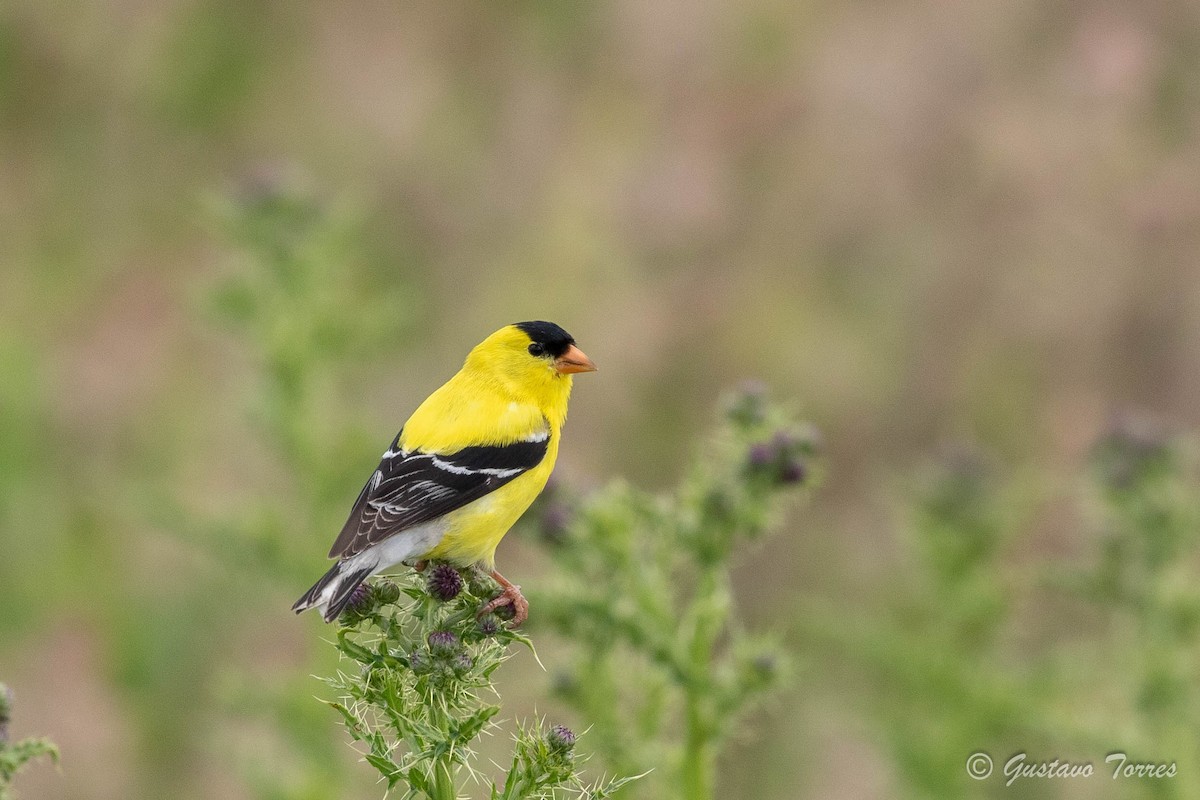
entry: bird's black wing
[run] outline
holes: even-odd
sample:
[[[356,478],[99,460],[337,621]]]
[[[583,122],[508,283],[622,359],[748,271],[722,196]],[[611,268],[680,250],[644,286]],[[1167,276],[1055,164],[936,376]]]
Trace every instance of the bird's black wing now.
[[[550,432],[547,428],[525,439],[509,444],[466,447],[448,454],[404,450],[399,445],[400,433],[384,454],[378,467],[364,487],[330,553],[330,558],[349,558],[399,532],[445,515],[501,487],[539,464],[547,452]]]

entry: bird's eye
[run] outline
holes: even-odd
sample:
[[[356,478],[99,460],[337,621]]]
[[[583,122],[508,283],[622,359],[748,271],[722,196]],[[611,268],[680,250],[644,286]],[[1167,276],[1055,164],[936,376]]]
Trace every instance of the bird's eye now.
[[[535,357],[539,357],[544,355],[546,351],[544,345],[540,343],[534,342],[528,346],[528,352]]]

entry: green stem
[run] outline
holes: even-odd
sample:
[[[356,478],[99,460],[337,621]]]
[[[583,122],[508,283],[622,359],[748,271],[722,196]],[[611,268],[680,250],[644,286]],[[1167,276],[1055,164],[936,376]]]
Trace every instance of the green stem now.
[[[525,781],[522,779],[519,780],[517,776],[513,771],[506,777],[505,790],[501,800],[517,800],[526,795],[524,788]]]
[[[456,800],[457,792],[453,777],[452,753],[445,753],[433,760],[430,778],[430,789],[429,794],[430,800]],[[431,713],[431,719],[438,730],[448,731],[452,723],[452,719],[448,713],[440,709]]]
[[[693,605],[694,622],[687,650],[689,680],[684,684],[685,698],[685,737],[681,781],[684,800],[712,800],[714,792],[715,756],[713,717],[711,703],[712,687],[708,677],[712,669],[713,650],[728,614],[728,589],[726,576],[715,565],[701,573]]]
[[[712,780],[712,749],[704,729],[703,713],[700,708],[699,699],[694,691],[689,690],[686,700],[686,734],[684,755],[682,765],[682,777],[683,795],[686,800],[709,800],[713,797]]]
[[[457,794],[452,775],[451,766],[447,757],[435,762],[433,770],[433,791],[431,795],[432,800],[456,800]]]

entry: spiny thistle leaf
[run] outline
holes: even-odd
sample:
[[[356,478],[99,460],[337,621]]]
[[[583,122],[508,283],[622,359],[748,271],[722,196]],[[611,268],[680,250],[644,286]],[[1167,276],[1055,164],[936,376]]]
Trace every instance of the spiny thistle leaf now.
[[[528,637],[508,629],[491,614],[477,621],[477,611],[496,593],[496,584],[473,573],[465,576],[449,564],[431,564],[430,577],[402,576],[399,584],[381,581],[364,592],[363,604],[343,620],[334,645],[355,667],[325,680],[344,700],[327,703],[341,716],[352,740],[366,745],[362,758],[386,780],[389,789],[405,785],[405,797],[450,800],[460,795],[459,782],[479,780],[471,744],[491,726],[500,711],[491,677],[509,656],[509,646],[517,642],[534,649]],[[557,797],[562,790],[577,793],[582,785],[573,755],[574,739],[556,728],[548,736],[524,731],[518,736],[517,773],[507,779],[502,793],[493,785],[493,795],[508,799]]]

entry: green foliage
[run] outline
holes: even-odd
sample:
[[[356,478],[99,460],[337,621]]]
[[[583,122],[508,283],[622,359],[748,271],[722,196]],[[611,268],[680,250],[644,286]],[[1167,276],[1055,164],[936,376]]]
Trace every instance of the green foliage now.
[[[344,208],[333,207],[289,186],[280,176],[266,173],[248,182],[236,196],[218,205],[217,210],[226,235],[241,252],[234,269],[212,294],[215,311],[251,345],[263,377],[264,405],[258,410],[273,444],[292,467],[313,473],[314,480],[328,473],[327,437],[320,416],[338,399],[334,367],[348,359],[369,359],[397,341],[412,321],[412,299],[393,278],[381,286],[362,242],[365,230],[356,217]]]
[[[1200,464],[1189,442],[1164,436],[1144,422],[1124,419],[1096,445],[1092,461],[1101,548],[1095,564],[1081,574],[1077,592],[1108,620],[1102,643],[1112,656],[1110,681],[1120,699],[1107,723],[1116,728],[1124,720],[1122,745],[1132,752],[1179,762],[1179,775],[1173,780],[1148,783],[1145,797],[1182,798],[1200,796],[1200,744],[1195,737],[1200,725],[1200,583],[1197,579],[1196,553],[1200,547]]]
[[[411,291],[402,297],[403,285],[375,262],[362,222],[346,209],[316,199],[269,171],[246,182],[236,194],[214,205],[225,235],[238,248],[227,274],[210,292],[207,309],[221,324],[236,332],[249,356],[257,385],[252,410],[255,428],[267,450],[268,464],[280,485],[259,501],[246,501],[230,519],[216,519],[179,509],[176,498],[157,502],[178,526],[178,518],[193,521],[188,534],[238,568],[289,582],[307,580],[312,567],[309,555],[293,546],[295,541],[314,541],[342,522],[344,498],[361,484],[362,454],[375,446],[361,426],[338,422],[356,372],[343,366],[356,363],[363,371],[403,342],[413,320]]]
[[[8,728],[12,710],[12,694],[8,687],[0,682],[0,800],[13,800],[16,796],[11,787],[12,780],[29,762],[42,757],[47,757],[57,763],[59,756],[58,748],[46,738],[31,738],[9,743]]]
[[[556,581],[535,595],[533,624],[545,623],[574,644],[573,667],[558,680],[559,694],[592,722],[599,749],[613,770],[626,774],[654,769],[654,776],[643,784],[647,797],[713,798],[717,756],[749,708],[782,683],[790,662],[777,643],[779,632],[764,635],[747,632],[737,618],[730,583],[730,566],[737,557],[774,527],[781,501],[807,483],[817,442],[814,433],[766,402],[760,390],[751,388],[731,400],[721,431],[704,445],[676,492],[660,496],[619,482],[583,500],[570,500],[562,488],[551,492],[534,518],[554,557]]]
[[[342,699],[329,705],[339,713],[352,740],[358,744],[365,761],[378,772],[389,789],[403,788],[405,797],[450,800],[461,796],[464,782],[487,782],[475,769],[474,740],[497,726],[494,720],[501,710],[493,685],[495,673],[507,658],[512,643],[530,644],[525,637],[505,627],[494,613],[478,619],[477,610],[500,589],[488,576],[473,570],[466,581],[446,581],[453,567],[436,563],[428,569],[429,579],[423,583],[407,572],[401,585],[387,581],[361,587],[343,616],[335,645],[352,667],[326,680]],[[540,723],[517,728],[512,764],[501,783],[490,783],[492,800],[563,797],[566,791],[588,798],[606,798],[630,779],[616,779],[585,786],[579,776],[574,734],[560,725],[546,731]]]
[[[999,771],[1014,752],[1027,752],[1031,761],[1093,762],[1106,791],[1122,797],[1185,798],[1200,792],[1200,753],[1194,735],[1200,724],[1200,584],[1196,579],[1195,553],[1200,542],[1200,494],[1196,459],[1182,441],[1171,441],[1140,426],[1121,425],[1095,446],[1085,497],[1034,500],[1018,478],[1004,479],[978,455],[960,449],[929,468],[908,496],[907,545],[915,566],[881,588],[887,606],[850,611],[812,604],[802,616],[805,649],[828,656],[826,679],[842,687],[839,696],[860,697],[862,714],[872,722],[906,797],[999,796],[1008,789]],[[1071,506],[1088,511],[1087,555],[1067,561],[1040,558],[1035,572],[1013,570],[1008,549],[1045,515],[1058,520]],[[1134,759],[1177,763],[1177,775],[1169,779],[1113,782],[1105,755],[1122,751]],[[963,767],[968,756],[979,750],[992,754],[996,772],[988,781],[973,780]],[[1041,796],[1072,796],[1072,780],[1024,785]]]
[[[67,527],[70,514],[80,505],[76,497],[62,497],[52,482],[60,464],[54,453],[48,452],[43,443],[60,434],[47,412],[46,393],[42,384],[44,368],[40,366],[35,351],[17,336],[0,326],[0,406],[4,411],[0,415],[0,467],[0,534],[15,539],[18,531],[32,529],[44,530],[37,548],[9,547],[0,561],[0,597],[6,610],[0,617],[0,632],[35,626],[46,614],[45,588],[37,567],[47,561],[65,557],[67,550],[62,532]]]
[[[189,482],[169,473],[145,496],[147,511],[162,528],[185,538],[221,565],[207,581],[198,576],[138,614],[138,626],[123,633],[130,651],[118,674],[151,708],[178,705],[178,693],[194,694],[196,685],[214,685],[212,643],[225,619],[250,604],[271,602],[280,613],[287,606],[265,589],[284,587],[289,594],[313,580],[313,550],[296,544],[322,542],[344,520],[346,496],[354,496],[369,465],[362,457],[379,446],[346,409],[353,382],[403,345],[412,327],[412,294],[393,273],[395,266],[371,249],[372,234],[360,216],[340,204],[320,200],[280,173],[265,170],[243,183],[237,191],[211,204],[221,231],[233,246],[222,275],[208,287],[201,306],[204,321],[237,336],[226,369],[248,381],[249,435],[238,447],[248,491],[232,486],[215,509],[210,497],[193,497]],[[345,784],[340,760],[328,758],[334,738],[297,707],[295,692],[304,692],[300,676],[279,686],[245,688],[250,679],[223,674],[223,711],[271,729],[297,766],[286,773],[263,763],[260,754],[237,753],[247,780],[263,798],[308,798]],[[155,714],[148,742],[157,763],[187,752],[197,725],[184,716]],[[221,422],[241,426],[232,415]]]

